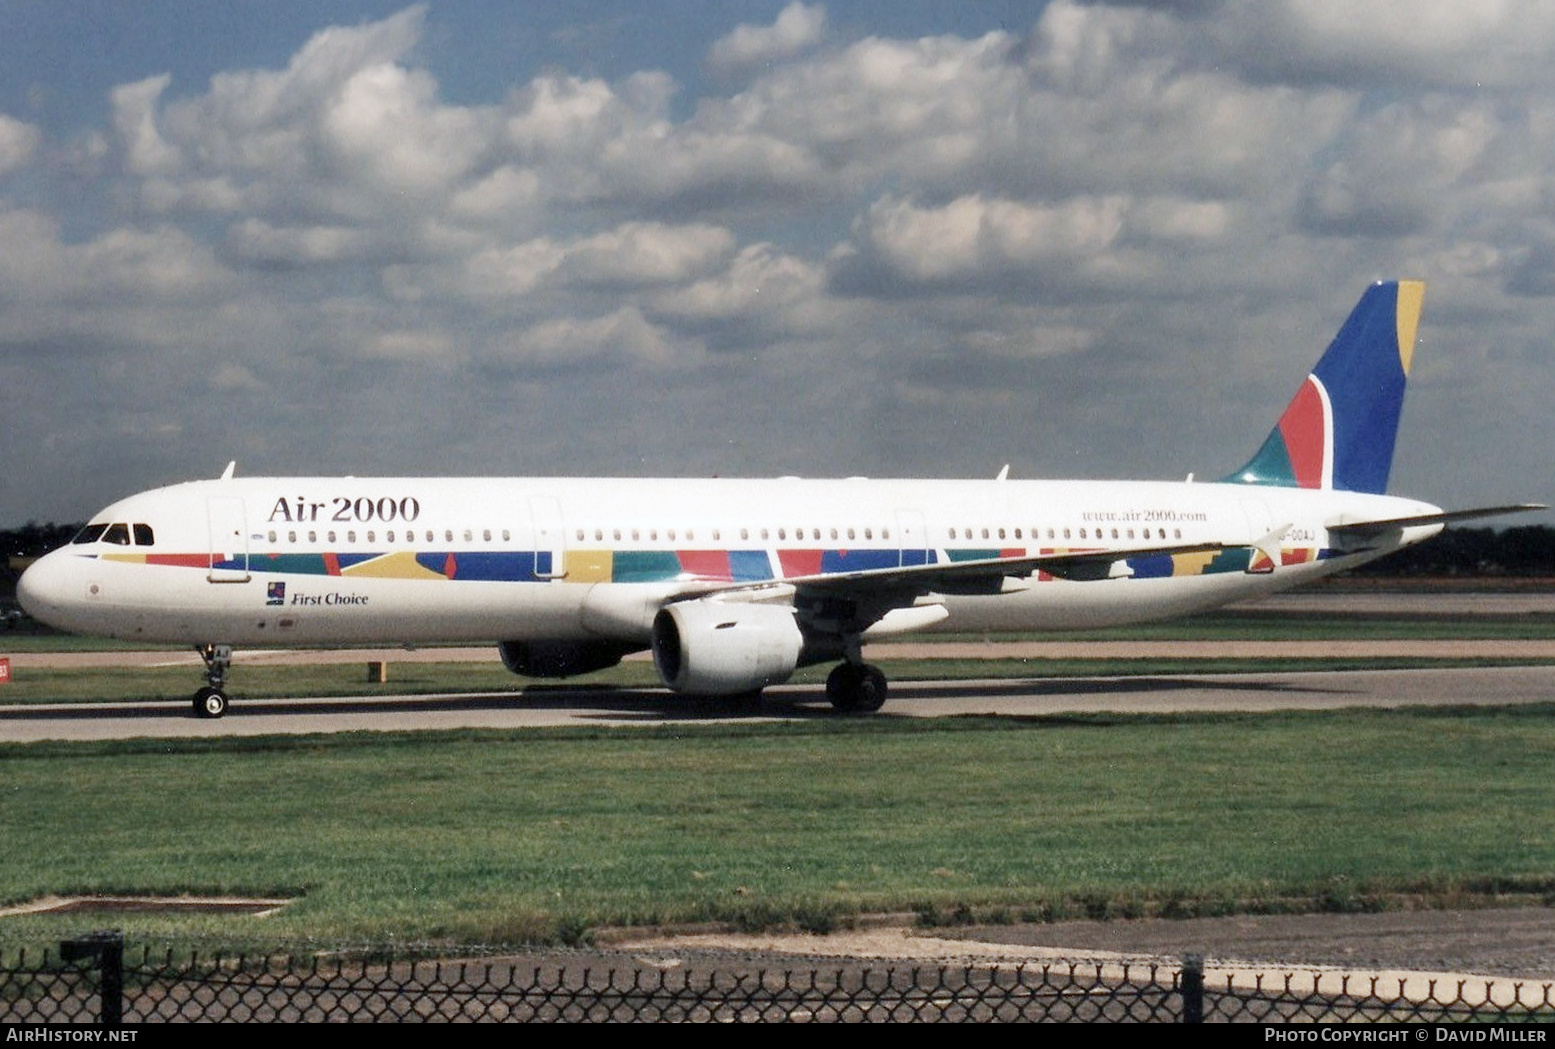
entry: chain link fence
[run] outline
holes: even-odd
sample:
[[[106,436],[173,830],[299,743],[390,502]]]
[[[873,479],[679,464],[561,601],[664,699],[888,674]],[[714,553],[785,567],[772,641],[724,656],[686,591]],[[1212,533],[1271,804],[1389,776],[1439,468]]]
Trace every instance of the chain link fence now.
[[[59,952],[0,960],[0,1023],[43,1023],[439,1021],[502,1022],[676,1021],[949,1022],[1250,1022],[1339,1021],[1499,1022],[1555,1019],[1555,984],[1483,980],[1455,980],[1451,986],[1324,972],[1246,974],[1206,968],[1201,959],[1055,962],[1014,966],[898,967],[860,961],[829,968],[774,969],[731,961],[701,970],[628,959],[600,968],[597,957],[536,966],[500,960],[404,961],[268,956],[126,958],[121,937],[109,932],[62,944]]]

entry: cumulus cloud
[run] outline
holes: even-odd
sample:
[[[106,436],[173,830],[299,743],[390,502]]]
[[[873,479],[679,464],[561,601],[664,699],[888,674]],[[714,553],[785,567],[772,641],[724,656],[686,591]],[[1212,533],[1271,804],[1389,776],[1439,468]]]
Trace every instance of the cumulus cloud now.
[[[697,342],[677,340],[647,320],[637,308],[626,307],[596,318],[547,320],[494,342],[489,352],[490,363],[520,372],[565,372],[610,365],[670,365],[688,362],[702,354]]]
[[[708,54],[708,66],[720,75],[733,75],[761,65],[788,60],[813,47],[823,39],[826,23],[826,14],[822,5],[808,5],[795,1],[782,10],[771,26],[743,24],[713,43]]]
[[[25,164],[32,158],[41,141],[41,132],[35,127],[0,113],[0,176]]]
[[[1280,0],[1263,5],[1228,4],[1202,23],[1221,45],[1220,57],[1234,62],[1253,77],[1300,83],[1325,81],[1349,84],[1517,88],[1555,83],[1548,57],[1555,46],[1555,10],[1537,0],[1505,0],[1468,4],[1445,0],[1392,0],[1356,5],[1337,5],[1317,0]]]
[[[598,403],[653,402],[630,419],[634,438],[717,468],[713,450],[684,448],[682,419],[726,409],[723,424],[750,434],[749,472],[858,455],[849,469],[956,472],[994,446],[1043,454],[1091,427],[1081,407],[1111,397],[1116,425],[1085,448],[1089,473],[1170,472],[1149,440],[1214,390],[1221,412],[1192,435],[1210,449],[1267,427],[1267,401],[1284,402],[1287,355],[1317,351],[1363,282],[1387,275],[1431,279],[1425,330],[1484,345],[1485,370],[1527,392],[1555,385],[1539,348],[1555,312],[1555,85],[1543,56],[1555,50],[1555,15],[1526,2],[1367,4],[1051,1],[1027,25],[994,23],[965,34],[858,32],[842,38],[819,5],[790,3],[770,23],[664,28],[695,48],[688,65],[610,71],[541,62],[496,87],[458,82],[436,7],[300,35],[295,55],[271,68],[229,68],[199,84],[150,68],[110,91],[108,120],[66,143],[23,121],[0,115],[0,367],[94,352],[120,363],[138,412],[189,412],[186,438],[200,450],[236,416],[173,391],[190,374],[213,399],[287,390],[254,410],[274,456],[337,448],[320,421],[371,427],[374,453],[395,470],[443,465],[384,423],[426,406],[474,450],[527,448],[583,471],[622,469],[618,442],[580,428]],[[39,403],[73,397],[80,370],[33,368]],[[41,412],[14,422],[71,440]],[[761,412],[708,407],[748,402],[761,389]]]

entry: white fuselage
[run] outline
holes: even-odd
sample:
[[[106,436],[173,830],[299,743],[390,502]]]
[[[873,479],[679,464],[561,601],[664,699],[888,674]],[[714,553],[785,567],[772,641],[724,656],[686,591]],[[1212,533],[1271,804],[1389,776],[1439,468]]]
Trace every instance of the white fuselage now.
[[[110,529],[50,554],[27,570],[19,592],[25,606],[41,619],[71,631],[143,641],[279,645],[610,639],[647,644],[655,614],[667,600],[726,590],[754,594],[792,578],[956,560],[1086,550],[1130,550],[1219,543],[1238,550],[1132,557],[1114,578],[1077,582],[1029,572],[984,596],[920,593],[912,603],[943,606],[946,615],[903,619],[908,628],[1061,630],[1171,617],[1298,585],[1427,537],[1441,528],[1436,524],[1396,529],[1358,550],[1330,541],[1329,525],[1437,513],[1419,501],[1347,492],[1225,484],[1057,481],[823,480],[229,478],[170,486],[124,499],[92,518]],[[1257,565],[1256,543],[1277,532],[1278,563]]]

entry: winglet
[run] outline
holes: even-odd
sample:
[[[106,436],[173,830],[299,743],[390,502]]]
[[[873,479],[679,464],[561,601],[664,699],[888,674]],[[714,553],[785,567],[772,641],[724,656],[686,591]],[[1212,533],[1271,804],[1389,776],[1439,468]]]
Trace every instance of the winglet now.
[[[1332,489],[1380,494],[1386,490],[1408,374],[1411,366],[1424,288],[1421,281],[1388,281],[1375,284],[1367,290],[1311,374],[1306,379],[1255,456],[1225,481],[1245,484]]]

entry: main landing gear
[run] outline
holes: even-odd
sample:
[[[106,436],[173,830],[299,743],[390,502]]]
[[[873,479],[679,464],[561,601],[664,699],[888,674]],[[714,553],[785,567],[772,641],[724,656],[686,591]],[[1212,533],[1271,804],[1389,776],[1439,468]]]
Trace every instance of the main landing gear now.
[[[207,644],[196,647],[206,666],[207,685],[196,691],[193,697],[193,710],[196,717],[205,718],[220,718],[226,713],[229,703],[224,687],[227,673],[230,668],[233,654],[231,645]]]
[[[879,710],[885,701],[887,694],[887,680],[882,671],[873,665],[856,662],[843,662],[832,671],[827,680],[826,690],[827,698],[838,713],[873,713]]]

